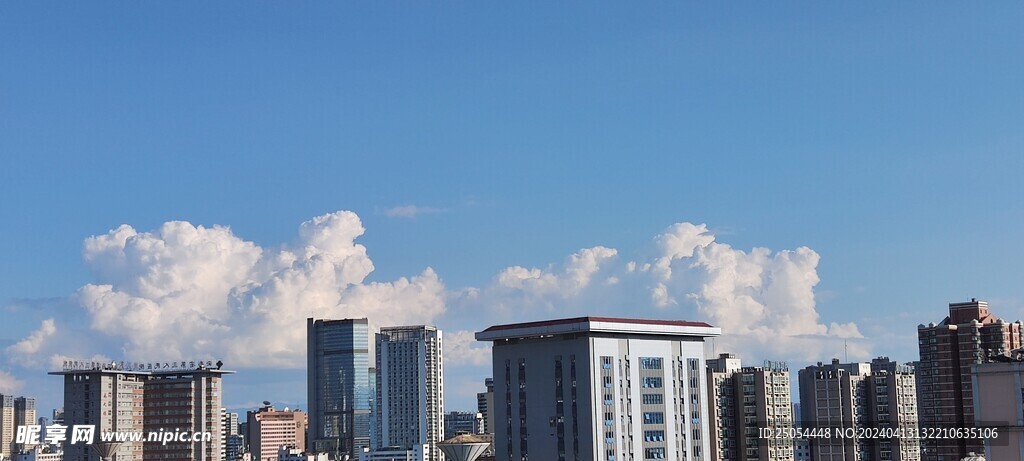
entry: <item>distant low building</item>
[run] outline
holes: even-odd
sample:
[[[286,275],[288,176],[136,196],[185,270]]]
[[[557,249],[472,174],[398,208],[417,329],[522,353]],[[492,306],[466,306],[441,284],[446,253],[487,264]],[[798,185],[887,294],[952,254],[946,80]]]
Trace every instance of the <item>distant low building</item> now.
[[[13,457],[13,461],[63,461],[63,451],[59,450],[50,450],[39,447],[36,447]]]
[[[305,443],[307,416],[303,411],[286,409],[278,412],[272,405],[268,404],[259,410],[248,412],[247,417],[248,436],[253,461],[276,461],[278,457],[278,451],[281,446],[293,447],[301,452],[305,451]]]
[[[793,440],[794,452],[794,461],[811,461],[810,442],[808,438],[794,438]]]
[[[483,416],[484,428],[483,433],[493,434],[494,430],[493,406],[494,404],[494,383],[493,378],[486,378],[485,383],[486,391],[477,394],[477,406],[478,412]]]
[[[461,433],[474,434],[480,434],[484,433],[484,420],[481,413],[453,411],[445,413],[444,423],[445,429],[445,439],[449,439]]]
[[[428,461],[429,456],[432,446],[428,444],[414,446],[410,449],[398,447],[386,447],[371,451],[365,451],[359,455],[358,461]]]
[[[280,446],[278,452],[277,461],[328,461],[328,454],[323,452],[319,453],[307,453],[300,449],[288,446]]]

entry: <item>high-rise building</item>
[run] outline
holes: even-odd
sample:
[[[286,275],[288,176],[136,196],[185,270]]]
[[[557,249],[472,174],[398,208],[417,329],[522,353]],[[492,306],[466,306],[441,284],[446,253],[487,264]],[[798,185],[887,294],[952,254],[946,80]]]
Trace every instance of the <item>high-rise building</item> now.
[[[221,446],[222,460],[236,459],[229,455],[228,445],[230,437],[238,435],[238,413],[234,413],[228,412],[226,408],[221,408],[220,419],[221,417]]]
[[[444,439],[443,365],[442,354],[442,331],[430,326],[383,327],[376,337],[377,436],[379,447],[397,447],[401,449],[410,450],[417,446],[430,445],[428,461],[441,461],[443,456],[435,444]]]
[[[720,335],[720,329],[698,322],[587,317],[493,326],[476,334],[476,340],[492,342],[494,388],[495,456],[500,461],[540,460],[563,461],[670,459],[684,461],[702,461],[710,459],[710,441],[706,401],[707,389],[704,361],[705,338]]]
[[[211,434],[211,441],[165,443],[156,441],[144,443],[143,459],[174,460],[199,460],[218,461],[223,459],[221,432],[222,371],[205,369],[155,373],[150,375],[144,386],[144,412],[143,424],[145,432],[186,432]]]
[[[707,361],[708,402],[712,409],[708,418],[711,441],[711,461],[794,461],[794,444],[789,431],[793,426],[789,371],[785,364],[780,362],[766,362],[764,367],[742,367],[738,358],[732,354],[720,354],[718,358]],[[761,438],[760,428],[773,429],[773,437]]]
[[[843,431],[846,436],[810,438],[811,459],[815,461],[871,461],[875,460],[920,461],[920,448],[919,439],[905,435],[918,433],[918,415],[916,401],[916,380],[912,366],[892,362],[883,356],[868,363],[841,363],[835,358],[830,365],[820,363],[799,370],[799,391],[803,425],[808,428],[827,429],[833,433]],[[888,438],[860,435],[869,434],[868,429],[883,429],[900,436]]]
[[[984,438],[984,455],[986,460],[1011,461],[1024,461],[1024,427],[1020,423],[1024,409],[1024,364],[1019,359],[1009,362],[997,362],[974,365],[972,369],[973,388],[976,396],[974,400],[976,419],[990,427],[978,429],[990,432]]]
[[[915,369],[909,364],[901,364],[884,357],[872,359],[870,366],[871,374],[868,388],[871,411],[876,428],[890,432],[904,434],[917,434],[919,429],[919,411],[917,403],[917,381]],[[872,447],[874,451],[871,459],[879,460],[920,461],[920,438],[910,436],[889,438],[880,438],[873,441]]]
[[[113,457],[113,461],[164,460],[193,461],[220,461],[222,456],[220,448],[221,420],[222,376],[231,372],[211,367],[201,362],[196,367],[196,361],[179,365],[154,368],[95,363],[66,365],[62,371],[49,373],[64,377],[64,426],[93,425],[97,432],[124,432],[129,433],[168,432],[209,433],[209,437],[193,442],[130,441],[121,444]],[[65,461],[98,461],[100,456],[90,450],[89,444],[66,444],[64,455]]]
[[[483,414],[476,412],[467,412],[453,411],[445,413],[444,420],[444,439],[446,440],[455,437],[458,433],[475,434],[482,434],[484,430]]]
[[[805,427],[814,428],[826,428],[832,432],[849,428],[856,430],[864,430],[871,426],[871,418],[867,408],[867,379],[870,374],[870,365],[866,363],[841,364],[837,358],[830,364],[819,363],[800,370],[798,374],[802,420]],[[861,456],[867,457],[870,452],[870,440],[853,437],[843,438],[814,438],[810,440],[812,461],[846,461],[861,460]]]
[[[370,446],[372,388],[369,374],[370,364],[368,319],[316,320],[310,317],[307,321],[307,396],[309,404],[309,441],[315,451],[349,455],[353,459],[366,447]]]
[[[37,420],[36,403],[34,398],[22,397],[16,397],[14,400],[14,427],[18,427],[36,424]],[[27,450],[31,446],[24,444],[20,444],[14,443],[12,449],[15,454]]]
[[[378,425],[379,419],[377,401],[377,375],[375,366],[368,369],[368,373],[370,384],[370,410],[369,423],[370,441],[369,448],[372,450],[380,446],[379,442]],[[363,452],[368,451],[364,449]]]
[[[37,422],[35,402],[34,398],[0,394],[0,459],[11,459],[21,451],[30,448],[30,446],[15,443],[17,428],[21,426],[33,425]]]
[[[477,406],[478,412],[482,415],[484,422],[484,428],[483,433],[488,434],[493,434],[494,428],[493,411],[492,411],[494,399],[494,383],[493,378],[486,378],[485,381],[486,392],[478,393],[477,396]]]
[[[14,443],[16,430],[15,427],[14,401],[14,396],[0,394],[0,458],[5,459],[10,459],[14,453]]]
[[[949,304],[949,315],[938,324],[918,325],[920,360],[917,370],[919,413],[922,427],[936,429],[974,428],[976,420],[974,413],[974,392],[972,387],[971,366],[987,361],[988,357],[1006,353],[1022,346],[1022,325],[1020,321],[1007,322],[990,313],[987,302],[972,299],[968,302]],[[970,452],[982,452],[984,443],[978,439],[926,439],[925,444],[925,461],[959,461]]]
[[[282,446],[292,447],[300,451],[305,451],[305,439],[307,431],[308,415],[300,410],[290,410],[286,408],[282,411],[277,411],[272,404],[267,403],[260,410],[247,412],[247,433],[251,455],[253,461],[276,461],[278,456],[278,449]]]
[[[241,458],[242,455],[245,451],[245,436],[239,433],[226,436],[225,451],[225,459],[228,461],[235,461]]]

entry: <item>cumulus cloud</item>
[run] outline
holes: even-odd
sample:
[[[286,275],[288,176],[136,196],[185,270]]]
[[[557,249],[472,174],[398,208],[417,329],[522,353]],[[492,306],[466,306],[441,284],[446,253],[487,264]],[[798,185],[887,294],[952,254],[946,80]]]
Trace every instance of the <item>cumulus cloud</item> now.
[[[24,382],[17,379],[4,371],[0,371],[0,394],[12,394],[17,392],[24,386]]]
[[[446,366],[452,365],[456,366],[467,365],[482,366],[491,364],[491,347],[487,344],[475,341],[475,333],[471,331],[461,330],[457,331],[446,331],[443,336],[444,344],[444,353]]]
[[[389,208],[383,211],[385,216],[395,218],[416,218],[418,215],[442,213],[444,209],[432,207],[411,205],[405,205]]]
[[[692,257],[697,250],[714,242],[714,236],[710,234],[705,224],[696,225],[686,222],[671,225],[666,231],[655,238],[661,254],[653,263],[653,267],[662,280],[668,280],[672,275],[672,263],[678,260]]]
[[[723,328],[724,336],[717,340],[722,348],[755,358],[816,359],[823,349],[833,353],[846,347],[844,340],[864,338],[855,323],[822,322],[818,311],[814,289],[819,282],[817,271],[820,255],[806,247],[775,252],[765,248],[754,248],[746,252],[719,242],[705,224],[684,223],[673,224],[654,238],[652,256],[622,263],[616,260],[618,250],[605,247],[587,248],[569,256],[561,267],[535,268],[512,266],[501,271],[490,286],[480,289],[464,290],[454,297],[456,312],[476,312],[485,308],[490,311],[493,320],[502,322],[565,316],[594,314],[701,320]],[[853,355],[867,357],[867,345],[855,341]],[[595,279],[604,283],[591,283]]]
[[[45,341],[56,333],[57,329],[53,318],[49,318],[42,322],[39,329],[33,332],[26,338],[10,346],[6,350],[8,355],[16,358],[21,357],[30,356],[37,353],[42,347]]]
[[[692,258],[684,258],[689,270],[700,279],[700,289],[687,295],[696,302],[701,317],[724,328],[724,344],[734,349],[766,352],[785,357],[813,359],[818,350],[810,345],[840,338],[862,338],[854,323],[840,325],[833,322],[830,327],[822,323],[816,305],[814,289],[819,280],[816,270],[821,256],[807,247],[773,253],[765,248],[754,248],[748,253],[720,243],[710,243],[694,251]]]
[[[527,269],[520,266],[508,267],[498,274],[496,281],[497,287],[521,292],[534,296],[542,296],[552,294],[565,298],[577,295],[589,285],[594,274],[598,272],[605,263],[617,255],[617,250],[599,246],[591,248],[584,248],[568,257],[563,269],[559,272],[551,268],[544,270],[537,268]]]
[[[434,270],[427,267],[418,274],[389,281],[367,281],[376,267],[359,239],[366,231],[356,213],[341,211],[316,217],[299,225],[295,239],[283,245],[262,247],[221,226],[206,227],[182,221],[168,222],[153,231],[143,233],[126,224],[84,241],[83,258],[96,279],[75,292],[72,299],[86,318],[84,326],[116,346],[60,348],[58,342],[91,335],[62,334],[75,323],[42,322],[40,328],[6,350],[8,356],[26,363],[58,365],[72,351],[133,360],[181,360],[221,358],[232,368],[259,366],[301,368],[305,362],[305,318],[370,318],[371,327],[431,323],[446,330],[446,354],[451,365],[482,366],[490,361],[487,345],[474,342],[472,332],[499,323],[579,315],[603,315],[702,320],[723,328],[718,348],[751,357],[814,361],[851,343],[854,357],[868,354],[858,324],[822,320],[815,297],[820,255],[806,247],[774,252],[763,247],[743,251],[718,241],[705,224],[677,223],[654,237],[644,256],[621,261],[619,249],[602,246],[583,248],[554,264],[542,267],[510,266],[498,272],[484,286],[449,289]]]
[[[129,359],[209,358],[210,354],[220,354],[232,367],[257,366],[302,367],[305,350],[305,318],[331,318],[369,317],[374,324],[431,323],[445,310],[445,289],[439,277],[430,267],[417,276],[386,282],[364,283],[374,268],[364,246],[355,242],[365,231],[358,216],[346,210],[313,218],[299,225],[297,241],[277,248],[262,248],[233,234],[226,226],[203,227],[184,222],[168,222],[155,232],[139,232],[125,224],[101,236],[87,238],[82,253],[87,264],[97,276],[97,282],[78,289],[75,299],[90,316],[90,328],[123,341],[122,353]]]

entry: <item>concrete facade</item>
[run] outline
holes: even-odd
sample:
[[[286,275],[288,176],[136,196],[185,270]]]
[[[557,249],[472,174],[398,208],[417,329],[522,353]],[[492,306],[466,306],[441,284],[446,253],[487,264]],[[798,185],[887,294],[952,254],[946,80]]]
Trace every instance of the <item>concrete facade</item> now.
[[[718,358],[707,360],[708,402],[712,409],[709,419],[709,428],[711,436],[711,461],[794,461],[794,447],[792,437],[761,438],[759,432],[760,428],[781,429],[791,429],[793,424],[789,369],[781,364],[769,364],[765,367],[742,367],[738,358],[731,354],[721,354]],[[787,430],[781,430],[777,434],[788,434]]]
[[[275,461],[278,456],[278,450],[283,446],[296,449],[303,453],[306,449],[305,440],[307,430],[308,416],[305,412],[298,410],[291,410],[277,411],[272,405],[267,405],[259,410],[247,412],[247,426],[250,451],[253,461]]]
[[[975,391],[974,408],[977,421],[983,422],[985,426],[998,426],[998,439],[987,438],[984,443],[984,459],[1004,461],[1024,461],[1024,363],[1020,362],[976,364],[972,369],[972,387]]]
[[[704,360],[704,338],[720,335],[720,329],[699,322],[583,317],[578,318],[495,326],[476,334],[478,340],[492,342],[494,388],[495,454],[497,460],[603,461],[655,459],[694,461],[709,459],[710,443],[707,408],[707,387]]]
[[[124,442],[113,457],[114,461],[158,460],[163,461],[220,461],[223,456],[221,449],[221,426],[222,376],[233,372],[207,367],[201,362],[192,362],[186,370],[182,361],[179,368],[143,370],[127,369],[115,364],[98,364],[89,368],[76,368],[50,373],[64,377],[64,403],[63,424],[69,427],[76,425],[92,425],[100,432],[142,433],[145,438],[151,432],[182,432],[210,434],[210,439],[194,442]],[[99,457],[85,444],[68,444],[65,448],[63,458],[68,461],[98,461]]]
[[[376,439],[380,447],[397,447],[404,450],[412,450],[428,444],[427,461],[442,461],[443,455],[435,445],[444,439],[444,421],[443,352],[442,331],[433,326],[384,327],[376,336]]]

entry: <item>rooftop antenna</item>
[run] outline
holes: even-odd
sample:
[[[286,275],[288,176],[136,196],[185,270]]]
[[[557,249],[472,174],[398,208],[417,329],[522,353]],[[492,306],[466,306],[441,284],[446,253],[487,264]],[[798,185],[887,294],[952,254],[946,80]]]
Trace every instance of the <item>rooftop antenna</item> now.
[[[844,339],[844,361],[849,364],[848,353],[848,340]]]

